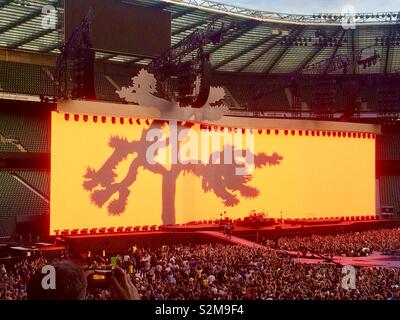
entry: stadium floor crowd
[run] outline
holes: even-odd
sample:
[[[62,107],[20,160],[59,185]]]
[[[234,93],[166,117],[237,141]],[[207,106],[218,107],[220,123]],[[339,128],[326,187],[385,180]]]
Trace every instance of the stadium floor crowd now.
[[[294,258],[282,251],[267,247],[263,248],[246,248],[239,246],[216,244],[212,245],[182,245],[170,247],[166,246],[156,249],[133,249],[128,253],[121,252],[116,258],[117,265],[124,269],[137,289],[142,300],[384,300],[400,298],[400,268],[356,268],[355,288],[348,290],[342,287],[343,274],[341,265],[327,263],[309,264],[296,263]],[[399,237],[400,229],[384,229],[365,232],[332,236],[314,236],[279,240],[279,249],[301,250],[304,246],[311,250],[327,254],[356,254],[359,248],[367,246],[372,250],[400,249]],[[7,284],[7,290],[3,290],[1,299],[12,300],[26,299],[29,280],[42,266],[51,262],[42,257],[29,260],[25,259],[10,266],[0,266],[0,280]],[[95,256],[79,263],[82,268],[95,269],[110,269],[110,259]],[[111,300],[111,290],[107,288],[88,288],[86,298],[90,300]]]

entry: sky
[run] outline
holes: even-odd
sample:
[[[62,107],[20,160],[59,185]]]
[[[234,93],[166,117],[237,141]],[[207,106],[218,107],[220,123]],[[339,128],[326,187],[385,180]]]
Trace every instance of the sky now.
[[[342,12],[342,7],[346,5],[351,5],[356,8],[356,12],[368,13],[372,13],[390,11],[400,11],[400,0],[386,0],[388,1],[376,0],[278,0],[274,1],[262,0],[215,0],[219,2],[230,4],[252,9],[258,9],[268,11],[287,13],[298,13],[302,14],[323,13],[338,13]]]

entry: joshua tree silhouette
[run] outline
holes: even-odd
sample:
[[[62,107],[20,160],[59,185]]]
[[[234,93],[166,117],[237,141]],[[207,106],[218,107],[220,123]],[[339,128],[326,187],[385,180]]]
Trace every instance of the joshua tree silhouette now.
[[[242,176],[236,175],[237,164],[212,164],[213,153],[211,154],[209,164],[172,164],[170,170],[158,163],[151,165],[146,157],[146,150],[153,143],[146,140],[146,135],[149,130],[154,128],[163,129],[165,121],[154,121],[149,127],[143,131],[139,140],[132,141],[114,136],[109,139],[109,145],[114,151],[98,171],[89,167],[84,175],[83,189],[90,191],[90,197],[93,204],[99,207],[103,206],[114,194],[118,193],[118,198],[110,202],[107,207],[109,215],[121,215],[125,210],[130,193],[129,187],[135,183],[139,169],[141,168],[162,176],[162,224],[175,224],[175,202],[176,182],[180,174],[192,174],[202,179],[202,188],[204,192],[212,192],[227,206],[236,206],[240,201],[235,192],[246,198],[256,198],[259,194],[259,190],[247,184],[253,179],[251,175]],[[274,152],[270,157],[264,153],[254,154],[254,168],[279,165],[283,157]],[[114,170],[121,161],[125,160],[129,154],[136,154],[135,158],[132,162],[125,178],[119,182],[115,182],[116,174]],[[218,170],[210,170],[210,166],[218,166]],[[169,145],[169,138],[165,138],[165,145]],[[179,126],[178,131],[188,127]],[[223,157],[223,151],[219,156]],[[241,166],[246,166],[245,162]]]

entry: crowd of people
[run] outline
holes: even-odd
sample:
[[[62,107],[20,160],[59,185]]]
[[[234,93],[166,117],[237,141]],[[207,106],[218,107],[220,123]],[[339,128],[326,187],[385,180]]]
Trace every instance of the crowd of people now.
[[[350,256],[352,257],[370,254],[373,252],[389,252],[393,250],[400,250],[400,227],[393,229],[381,229],[359,232],[348,233],[336,235],[316,235],[287,238],[281,238],[277,241],[265,241],[266,245],[278,249],[290,251],[294,251],[303,253],[307,252],[332,256]]]
[[[166,299],[179,300],[239,300],[243,299],[254,300],[333,299],[344,300],[363,299],[389,299],[398,298],[400,291],[400,269],[364,268],[358,269],[356,290],[347,290],[342,287],[342,267],[334,264],[303,264],[297,263],[287,254],[275,250],[258,248],[244,248],[240,246],[218,245],[178,246],[153,251],[145,250],[136,252],[126,261],[120,260],[123,267],[127,270],[131,269],[132,280],[143,300],[162,300]]]
[[[130,252],[123,253],[110,260],[97,256],[78,262],[81,269],[98,270],[114,267],[127,276],[128,280],[137,293],[137,298],[144,300],[301,300],[363,300],[368,299],[383,300],[400,298],[400,268],[357,268],[355,289],[348,290],[342,287],[342,267],[335,264],[299,264],[285,252],[266,248],[246,248],[239,246],[216,244],[203,245],[163,247],[156,249],[140,249],[133,247]],[[25,259],[7,270],[3,265],[0,269],[1,280],[7,282],[7,289],[2,299],[27,299],[27,289],[30,277],[36,272],[39,267],[49,262],[42,258],[29,261]],[[113,298],[113,287],[92,288],[87,289],[85,298],[91,300],[107,300]]]
[[[42,256],[35,259],[23,259],[15,263],[11,263],[6,267],[5,263],[0,265],[0,299],[7,300],[25,300],[27,297],[27,285],[33,275],[41,268],[48,263],[46,259]]]

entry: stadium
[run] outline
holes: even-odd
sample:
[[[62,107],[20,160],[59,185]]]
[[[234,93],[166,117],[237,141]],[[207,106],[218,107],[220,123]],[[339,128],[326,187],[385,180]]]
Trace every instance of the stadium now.
[[[351,12],[297,14],[262,11],[211,1],[185,0],[0,0],[0,300],[244,300],[400,300],[400,12]],[[54,287],[44,288],[41,280],[47,267],[57,271]]]

